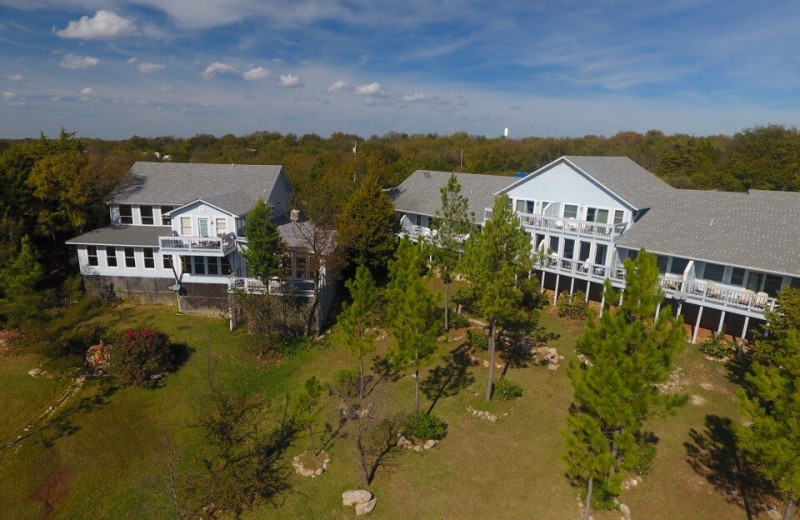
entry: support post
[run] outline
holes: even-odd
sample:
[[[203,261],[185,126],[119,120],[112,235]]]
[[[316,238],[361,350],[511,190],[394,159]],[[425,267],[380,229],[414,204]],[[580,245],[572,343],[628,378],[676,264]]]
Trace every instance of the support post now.
[[[717,331],[717,334],[720,334],[723,330],[724,324],[724,320],[726,315],[726,311],[724,309],[722,312]]]
[[[699,326],[703,312],[704,308],[703,306],[700,306],[699,309],[692,337],[692,342],[690,343],[695,344],[697,338]]]
[[[604,284],[601,300],[601,307],[599,315],[599,316],[601,319],[604,311],[605,299],[605,286]]]
[[[554,305],[557,304],[559,294],[560,274],[557,274],[554,295]]]
[[[680,316],[682,308],[683,302],[681,301],[679,301],[676,313],[676,318]]]
[[[589,300],[589,296],[591,288],[591,281],[587,281],[587,287],[585,297],[585,301],[588,305]]]
[[[573,277],[571,277],[570,290],[570,297],[572,297],[574,292],[574,286],[575,278]]]
[[[618,306],[621,306],[623,302],[624,294],[624,290],[621,289],[620,292],[620,297]]]
[[[657,322],[660,313],[661,307],[661,302],[659,302],[655,313],[655,319]]]
[[[741,357],[746,339],[746,335],[749,323],[749,316],[745,316],[744,325],[742,330],[741,339],[738,350],[737,355]]]
[[[546,271],[542,270],[541,273],[541,293],[544,293],[544,291]]]

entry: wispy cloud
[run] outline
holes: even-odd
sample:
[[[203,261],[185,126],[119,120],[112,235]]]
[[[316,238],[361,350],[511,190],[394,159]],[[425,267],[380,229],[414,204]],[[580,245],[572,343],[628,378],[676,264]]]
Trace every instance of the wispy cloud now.
[[[6,78],[9,81],[16,82],[24,80],[24,75],[20,74],[14,74],[10,75],[7,75]]]
[[[218,62],[214,62],[206,67],[206,68],[201,74],[202,78],[208,80],[216,77],[221,74],[232,74],[236,73],[236,69],[232,66],[228,64]]]
[[[54,32],[62,38],[87,40],[100,39],[112,39],[124,37],[134,34],[137,30],[133,21],[129,19],[121,17],[112,11],[102,10],[98,10],[93,17],[84,16],[77,20],[70,21],[64,29],[58,30],[53,28]]]
[[[407,94],[403,96],[403,101],[408,102],[425,102],[433,100],[435,98],[431,94],[424,92],[414,92],[416,93]]]
[[[144,74],[149,74],[163,70],[166,68],[166,65],[140,61],[137,57],[133,57],[127,60],[127,64],[135,65],[139,73]]]
[[[381,83],[377,82],[367,84],[358,86],[355,89],[355,93],[361,95],[366,95],[373,96],[377,95],[381,93]]]
[[[87,69],[96,66],[100,63],[99,59],[93,57],[70,54],[66,54],[63,58],[59,66],[65,69]]]
[[[280,75],[280,82],[283,87],[299,87],[303,85],[299,76],[291,73],[289,73],[284,75],[284,74]]]
[[[341,80],[337,80],[327,88],[327,93],[332,93],[347,90],[350,88],[349,84],[345,81]]]
[[[243,74],[243,78],[247,81],[251,81],[267,79],[271,78],[271,73],[268,69],[261,67],[257,67],[251,69],[247,71]]]

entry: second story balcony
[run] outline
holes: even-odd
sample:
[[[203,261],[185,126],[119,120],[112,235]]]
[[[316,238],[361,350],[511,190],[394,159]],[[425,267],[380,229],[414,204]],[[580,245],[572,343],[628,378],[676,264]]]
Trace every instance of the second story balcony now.
[[[209,256],[224,256],[233,251],[236,247],[236,235],[233,233],[228,233],[224,235],[217,237],[210,236],[206,237],[200,236],[163,236],[159,237],[159,246],[162,252],[168,253],[191,254]]]
[[[583,238],[591,238],[608,241],[612,241],[620,237],[627,228],[627,223],[615,224],[610,224],[578,220],[574,218],[568,218],[516,212],[521,224],[526,228],[548,233]],[[484,216],[486,220],[491,219],[493,211],[486,207]]]

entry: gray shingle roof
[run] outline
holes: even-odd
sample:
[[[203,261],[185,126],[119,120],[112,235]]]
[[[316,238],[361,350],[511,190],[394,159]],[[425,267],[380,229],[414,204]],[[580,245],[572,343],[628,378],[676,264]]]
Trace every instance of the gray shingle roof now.
[[[397,210],[403,212],[434,216],[436,212],[441,210],[441,188],[446,185],[452,172],[417,170],[401,183],[393,192],[394,202]],[[474,212],[474,220],[478,223],[483,222],[484,208],[492,208],[496,193],[513,183],[517,179],[510,177],[468,173],[455,173],[462,189],[461,194],[468,198],[470,212]]]
[[[281,239],[286,246],[294,249],[309,250],[313,247],[317,249],[319,253],[326,255],[332,252],[336,246],[335,236],[328,234],[324,231],[318,231],[316,237],[314,226],[311,221],[295,222],[289,221],[277,226]]]
[[[674,189],[665,182],[627,157],[581,156],[564,156],[564,158],[588,174],[631,205],[638,209],[650,207],[664,192],[670,192]]]
[[[746,193],[682,190],[673,190],[672,194],[661,199],[627,231],[619,242],[619,246],[637,249],[643,247],[654,252],[790,275],[800,275],[800,193],[753,191]]]
[[[253,207],[260,197],[267,200],[277,181],[283,168],[279,165],[248,165],[154,162],[136,162],[131,169],[132,176],[130,184],[119,189],[113,196],[113,203],[158,204],[178,206],[200,199],[219,206],[236,214],[243,214]]]
[[[172,231],[171,227],[167,226],[143,226],[124,225],[114,228],[109,226],[90,231],[67,241],[66,244],[71,245],[109,245],[159,247],[159,242],[158,237],[170,235]]]

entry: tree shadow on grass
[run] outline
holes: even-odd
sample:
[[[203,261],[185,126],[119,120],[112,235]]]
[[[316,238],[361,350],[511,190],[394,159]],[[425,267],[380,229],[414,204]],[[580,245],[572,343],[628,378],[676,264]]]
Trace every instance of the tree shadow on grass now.
[[[387,358],[376,355],[373,359],[372,372],[378,376],[373,379],[371,375],[365,382],[366,391],[366,395],[369,396],[381,382],[385,381],[390,382],[395,382],[402,377],[402,373],[395,367],[391,364]]]
[[[469,354],[469,348],[465,345],[461,345],[452,350],[446,359],[444,364],[434,367],[420,385],[422,393],[432,402],[426,414],[430,414],[440,398],[455,395],[463,389],[474,383],[475,379],[470,370],[472,364]]]
[[[747,462],[738,447],[733,423],[729,418],[712,415],[707,415],[703,432],[691,429],[689,442],[684,443],[687,453],[687,461],[697,474],[705,478],[729,502],[740,506],[745,510],[748,520],[752,519],[765,509],[766,501],[772,494],[772,487],[761,478]]]

